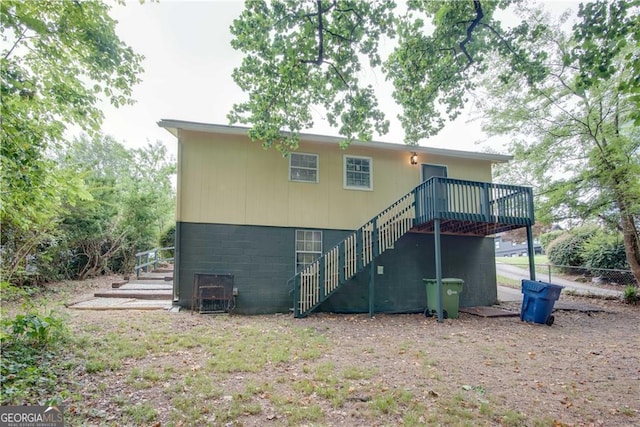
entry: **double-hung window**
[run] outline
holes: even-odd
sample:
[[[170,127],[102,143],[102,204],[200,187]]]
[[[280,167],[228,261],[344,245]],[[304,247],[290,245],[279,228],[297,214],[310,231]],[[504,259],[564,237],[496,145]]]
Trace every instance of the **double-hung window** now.
[[[314,154],[298,153],[291,153],[289,157],[289,181],[318,183],[318,155]]]
[[[296,230],[296,241],[295,245],[296,255],[296,272],[300,272],[307,266],[313,262],[322,255],[322,231],[312,230]]]
[[[372,172],[373,166],[371,157],[354,156],[344,155],[344,188],[348,189],[367,190],[373,190]]]

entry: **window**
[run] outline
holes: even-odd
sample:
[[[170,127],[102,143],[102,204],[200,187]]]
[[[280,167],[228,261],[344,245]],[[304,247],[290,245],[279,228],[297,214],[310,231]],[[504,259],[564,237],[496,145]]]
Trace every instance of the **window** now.
[[[348,189],[371,190],[372,188],[372,159],[368,157],[344,156],[344,187]]]
[[[289,157],[289,179],[292,181],[318,183],[318,155],[314,154],[295,153],[291,153]]]
[[[296,230],[296,242],[295,246],[296,254],[296,272],[300,271],[313,262],[322,255],[322,231],[306,230]]]

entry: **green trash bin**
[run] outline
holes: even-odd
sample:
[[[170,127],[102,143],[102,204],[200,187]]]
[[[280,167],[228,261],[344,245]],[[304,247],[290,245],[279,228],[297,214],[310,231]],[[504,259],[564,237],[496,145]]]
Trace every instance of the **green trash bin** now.
[[[443,293],[442,297],[443,315],[444,318],[458,318],[459,296],[462,291],[464,282],[462,279],[452,278],[442,278],[442,287]],[[437,279],[423,279],[426,285],[427,303],[427,307],[424,313],[426,317],[430,317],[437,313],[438,290]]]

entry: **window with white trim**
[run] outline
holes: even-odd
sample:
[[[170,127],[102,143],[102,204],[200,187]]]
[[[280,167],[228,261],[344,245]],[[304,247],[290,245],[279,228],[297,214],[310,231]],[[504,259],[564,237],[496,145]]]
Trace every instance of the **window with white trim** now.
[[[290,181],[305,182],[318,183],[318,155],[314,154],[298,153],[291,153],[289,157],[289,177]]]
[[[372,180],[372,158],[369,157],[353,156],[344,155],[344,188],[348,189],[371,190],[373,189]]]
[[[322,255],[322,231],[312,230],[296,230],[295,254],[296,260],[296,272],[299,272]]]

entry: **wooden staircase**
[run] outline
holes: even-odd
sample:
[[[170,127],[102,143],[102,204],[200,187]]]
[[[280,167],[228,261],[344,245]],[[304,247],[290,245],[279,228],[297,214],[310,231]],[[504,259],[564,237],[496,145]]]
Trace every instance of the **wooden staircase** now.
[[[533,225],[533,196],[531,188],[525,187],[433,177],[418,186],[352,233],[289,280],[293,291],[294,317],[305,317],[325,301],[339,288],[371,264],[375,258],[394,246],[395,242],[409,231],[433,233],[435,223],[439,233],[442,226],[442,233],[482,236]]]

